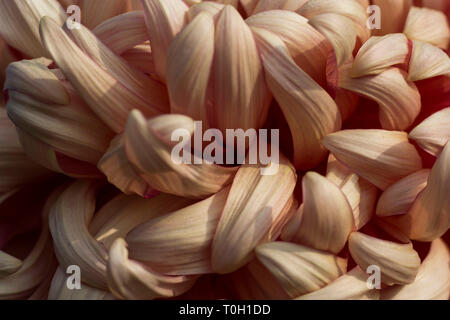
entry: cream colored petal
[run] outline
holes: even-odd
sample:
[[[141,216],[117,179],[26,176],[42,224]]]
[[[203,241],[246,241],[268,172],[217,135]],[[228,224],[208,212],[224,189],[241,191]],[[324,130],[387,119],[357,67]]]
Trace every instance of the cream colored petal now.
[[[126,242],[120,238],[113,243],[109,252],[108,267],[107,271],[108,279],[108,285],[112,292],[119,298],[130,300],[140,300],[144,299],[149,300],[162,297],[171,297],[180,295],[189,290],[194,284],[197,278],[194,276],[168,276],[156,273],[147,267],[137,261],[132,260],[128,258],[128,251],[126,247]]]
[[[8,79],[5,86],[9,89],[9,99],[7,107],[9,116],[17,127],[25,131],[30,135],[38,139],[58,152],[78,160],[96,164],[106,150],[113,133],[105,126],[77,95],[68,82],[60,81],[50,70],[36,62],[24,60],[10,65],[7,70]],[[49,93],[45,98],[44,92],[53,92],[53,96]]]
[[[330,150],[335,156],[340,161],[353,171],[379,188],[385,190],[390,185],[402,178],[421,169],[422,165],[420,156],[414,146],[408,142],[407,134],[404,132],[370,129],[365,130],[345,130],[326,136],[323,141],[324,146]]]
[[[270,242],[256,247],[256,255],[259,261],[270,271],[290,297],[294,298],[307,293],[318,290],[345,273],[346,269],[346,260],[333,255],[329,253],[286,242]]]
[[[364,43],[370,36],[370,31],[366,25],[367,18],[366,9],[368,7],[363,7],[358,1],[350,0],[342,0],[338,1],[332,0],[310,0],[299,8],[296,12],[308,19],[312,19],[314,16],[327,13],[331,13],[341,15],[351,19],[354,23],[354,27],[361,42]]]
[[[41,34],[45,45],[58,65],[80,95],[97,115],[116,132],[123,131],[128,114],[134,107],[140,109],[149,116],[155,115],[166,109],[167,97],[162,90],[163,86],[155,83],[148,87],[144,96],[138,94],[144,90],[141,83],[137,85],[138,79],[142,81],[142,77],[136,78],[136,72],[127,73],[127,69],[119,69],[126,63],[118,64],[118,58],[99,43],[97,45],[98,51],[90,51],[91,57],[82,51],[64,32],[54,21],[46,17],[41,20]],[[79,35],[92,39],[86,29],[80,29]],[[103,53],[103,68],[93,61],[101,59]],[[123,83],[119,80],[134,80],[131,82]],[[146,84],[152,83],[149,77]],[[104,68],[111,68],[109,73]]]
[[[201,13],[204,12],[208,13],[213,16],[214,20],[216,23],[220,13],[224,7],[224,5],[220,3],[209,1],[204,1],[189,8],[187,15],[189,21],[193,21],[195,17]]]
[[[378,189],[371,183],[364,179],[360,177],[359,179],[359,183],[361,195],[360,196],[359,211],[357,210],[354,211],[354,215],[356,228],[358,230],[360,229],[371,220],[375,213],[375,209],[376,203],[378,196]]]
[[[91,31],[110,49],[116,54],[120,55],[129,49],[148,40],[147,27],[146,29],[144,14],[142,11],[133,11],[113,17],[105,21]]]
[[[103,290],[107,290],[106,279],[106,271],[107,251],[101,244],[97,242],[89,232],[88,226],[92,219],[95,209],[95,203],[97,191],[99,184],[95,182],[79,180],[68,186],[61,194],[51,210],[49,222],[52,235],[54,241],[55,253],[62,268],[66,268],[71,265],[75,265],[79,266],[82,274],[82,281],[90,286]]]
[[[297,66],[290,56],[287,48],[279,37],[272,33],[261,29],[253,28],[254,33],[257,34],[257,40],[264,66],[268,85],[279,105],[289,125],[293,139],[294,149],[294,164],[297,169],[305,169],[312,168],[323,160],[326,155],[326,150],[320,143],[321,139],[329,133],[339,130],[341,126],[341,117],[337,106],[327,92],[323,89],[302,70]]]
[[[140,173],[127,159],[123,142],[123,136],[120,135],[113,139],[109,148],[98,162],[98,167],[105,175],[110,183],[114,185],[124,193],[127,194],[136,194],[145,197],[151,187],[141,178]]]
[[[425,8],[412,7],[409,12],[403,32],[406,36],[412,40],[417,40],[427,42],[440,48],[446,50],[448,46],[450,38],[450,29],[446,15],[442,12],[436,10]]]
[[[249,17],[246,22],[250,27],[264,29],[273,32],[283,41],[292,57],[297,65],[320,85],[325,87],[326,83],[326,73],[325,73],[328,57],[332,49],[331,45],[323,35],[312,27],[305,18],[295,13],[284,10],[272,10]],[[260,44],[258,44],[259,50],[261,51]]]
[[[212,0],[220,4],[233,6],[236,9],[238,9],[239,0]],[[196,0],[198,1],[200,0]]]
[[[144,262],[155,271],[171,275],[183,275],[212,273],[211,264],[211,244],[224,206],[229,192],[229,187],[210,197],[187,207],[148,221],[138,226],[129,233],[126,238],[129,247],[130,257]]]
[[[299,228],[291,241],[309,246],[316,249],[331,252],[335,254],[339,253],[343,248],[347,240],[348,236],[354,227],[352,210],[346,197],[339,187],[324,177],[314,172],[308,172],[303,178],[302,182],[303,198],[303,212],[301,222]],[[326,193],[327,201],[324,201],[323,197]]]
[[[444,51],[428,43],[417,40],[413,40],[412,54],[409,66],[409,73],[408,80],[413,81],[422,80],[442,75],[450,76],[450,58]]]
[[[427,256],[424,260],[419,268],[418,273],[414,282],[410,284],[402,286],[396,286],[384,289],[381,292],[381,298],[385,300],[448,300],[450,293],[450,255],[448,247],[442,239],[437,239],[432,242],[430,250]]]
[[[271,232],[272,227],[286,214],[288,214],[288,210],[283,210],[290,198],[295,186],[297,177],[294,168],[286,158],[281,155],[278,171],[272,175],[262,175],[260,170],[262,166],[246,165],[241,166],[235,177],[218,225],[212,245],[212,270],[217,273],[228,273],[236,270],[248,262],[255,247],[265,241],[272,241],[276,239],[281,231],[277,232]]]
[[[264,80],[264,72],[253,35],[249,27],[244,21],[237,10],[228,5],[221,12],[216,25],[215,34],[215,45],[213,71],[212,77],[214,82],[214,100],[208,103],[213,103],[214,107],[209,106],[208,111],[211,127],[217,128],[225,132],[227,128],[256,129],[262,127],[266,120],[270,101],[270,96]]]
[[[231,182],[237,168],[223,167],[219,165],[206,163],[198,164],[175,163],[171,156],[174,143],[170,141],[172,132],[176,129],[185,129],[189,132],[193,132],[194,123],[191,118],[180,115],[167,115],[156,117],[148,121],[137,111],[132,111],[125,132],[125,148],[127,156],[130,162],[142,172],[142,178],[151,186],[159,191],[191,198],[204,198],[220,190]],[[188,159],[192,159],[190,152]]]
[[[66,19],[66,14],[60,4],[55,0],[44,0],[37,2],[33,0],[2,0],[0,3],[0,33],[3,38],[9,45],[22,52],[28,56],[34,58],[38,58],[44,56],[49,56],[47,52],[41,43],[41,39],[39,33],[39,23],[41,18],[45,16],[52,17],[60,27],[64,24]]]
[[[9,119],[7,115],[6,109],[0,106],[0,177],[0,193],[8,192],[25,184],[42,179],[51,174],[50,171],[39,165],[28,158],[20,142],[15,126]]]
[[[435,156],[439,156],[448,140],[450,140],[450,107],[449,107],[436,112],[422,122],[409,133],[409,138],[415,140],[422,149]]]
[[[389,68],[398,64],[406,63],[409,52],[408,40],[404,34],[397,33],[395,34],[390,34],[380,37],[372,37],[365,42],[356,55],[352,68],[350,72],[352,77],[356,78],[369,75],[376,75],[381,73]]]
[[[373,29],[372,34],[376,36],[380,36],[392,33],[402,32],[403,28],[409,12],[413,4],[413,0],[373,0],[370,4],[379,6],[380,10],[381,19],[380,24],[381,29]]]
[[[124,60],[126,60],[129,65],[145,73],[150,75],[152,78],[156,78],[155,70],[154,69],[153,58],[150,45],[148,41],[144,43],[136,46],[124,52],[121,56]]]
[[[396,182],[384,191],[378,201],[376,212],[377,216],[383,217],[406,214],[419,193],[426,187],[428,178],[430,174],[430,169],[423,169],[407,176]]]
[[[366,76],[361,78],[353,79],[350,74],[350,69],[348,65],[340,69],[339,80],[339,87],[352,91],[377,102],[380,107],[380,111],[379,116],[382,127],[388,130],[405,130],[413,124],[421,109],[421,97],[418,89],[414,83],[407,80],[407,73],[395,67],[390,68],[375,76]]]
[[[166,74],[166,78],[171,104],[171,112],[188,115],[196,120],[200,120],[207,124],[206,105],[207,92],[211,71],[214,54],[214,22],[212,16],[207,13],[200,13],[177,35],[171,44],[168,51]]]
[[[125,237],[133,229],[137,226],[145,222],[190,205],[194,201],[187,199],[165,194],[157,195],[149,199],[145,199],[135,196],[128,196],[123,194],[119,194],[106,204],[96,213],[94,218],[89,226],[90,233],[94,235],[95,239],[102,244],[105,248],[109,250],[112,244],[116,239]]]
[[[81,289],[74,290],[67,287],[67,281],[69,276],[61,266],[57,268],[52,280],[48,296],[48,300],[114,300],[114,296],[108,291],[101,290],[90,286],[84,283],[81,284]]]
[[[56,190],[48,199],[42,211],[42,225],[39,237],[31,251],[23,261],[21,268],[14,273],[6,277],[0,279],[0,299],[3,300],[26,299],[33,291],[47,276],[49,266],[53,265],[54,255],[52,245],[52,240],[48,226],[48,215],[51,208],[56,199],[58,193]]]
[[[450,182],[450,143],[447,142],[445,147],[432,169],[428,179],[427,186],[417,197],[406,215],[396,217],[392,217],[391,222],[402,231],[411,239],[421,241],[431,241],[440,237],[450,228],[450,199],[448,193]]]
[[[396,243],[391,241],[383,240],[358,232],[354,232],[350,234],[348,246],[352,257],[359,266],[365,271],[369,266],[374,265],[379,267],[381,272],[381,281],[387,285],[412,283],[416,277],[421,262],[418,254],[413,248],[411,243],[404,244]]]
[[[367,279],[369,275],[365,273],[362,269],[357,266],[350,271],[335,280],[326,286],[316,291],[298,297],[296,300],[379,300],[380,296],[380,290],[376,289],[370,289],[367,283]]]
[[[189,8],[182,0],[142,0],[141,3],[144,11],[147,28],[152,48],[156,73],[163,82],[166,78],[166,64],[167,52],[171,42],[177,33],[185,26],[186,20],[186,14]]]
[[[325,13],[314,16],[308,21],[312,26],[326,37],[333,47],[337,60],[338,67],[351,58],[353,58],[353,53],[356,43],[356,37],[357,35],[352,20],[342,15],[331,13]]]
[[[253,11],[252,10],[252,15],[258,14],[258,13],[266,11],[275,10],[279,9],[280,10],[287,10],[294,11],[300,8],[303,4],[307,2],[307,0],[259,0],[256,5]]]
[[[17,271],[22,267],[23,263],[21,260],[14,257],[3,251],[0,251],[0,279],[15,273]]]
[[[104,21],[125,12],[126,8],[126,1],[122,0],[95,1],[90,0],[80,0],[80,4],[82,15],[81,14],[82,19],[81,23],[90,29],[94,28]]]

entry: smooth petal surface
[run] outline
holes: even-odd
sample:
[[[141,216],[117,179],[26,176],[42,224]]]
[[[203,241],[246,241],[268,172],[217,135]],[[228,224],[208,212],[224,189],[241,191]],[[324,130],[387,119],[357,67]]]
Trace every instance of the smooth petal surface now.
[[[339,87],[352,91],[377,102],[380,107],[380,111],[379,116],[382,127],[388,130],[405,130],[413,124],[421,109],[421,99],[419,91],[414,83],[407,80],[407,73],[395,67],[390,68],[375,76],[367,76],[355,79],[350,76],[350,68],[342,67],[339,76]]]
[[[308,172],[303,178],[302,182],[303,198],[303,212],[300,226],[293,240],[291,241],[312,247],[319,250],[328,251],[337,254],[342,250],[347,240],[348,236],[354,227],[352,209],[349,204],[346,197],[339,187],[324,177],[314,172]],[[325,193],[327,196],[327,201],[322,200]]]
[[[241,166],[234,179],[217,228],[212,245],[212,269],[217,273],[228,273],[236,270],[247,262],[254,248],[262,242],[276,239],[279,234],[272,227],[285,220],[290,208],[285,208],[288,203],[295,186],[297,177],[294,169],[287,158],[281,155],[278,171],[272,175],[261,175],[261,166],[247,165]]]
[[[341,126],[341,117],[336,104],[326,92],[301,69],[297,66],[290,56],[287,48],[279,37],[269,31],[253,28],[260,50],[268,84],[284,115],[289,125],[293,139],[294,147],[294,166],[298,169],[306,169],[316,166],[326,155],[326,151],[320,143],[321,139],[329,133],[339,130]]]
[[[145,15],[145,19],[152,49],[155,68],[157,74],[161,81],[165,81],[166,77],[166,61],[168,49],[172,40],[181,29],[185,26],[186,20],[186,14],[189,8],[182,0],[141,0],[141,4]]]
[[[23,264],[23,262],[15,257],[10,255],[6,252],[0,251],[0,279],[11,274],[13,274],[20,269]]]
[[[383,130],[369,129],[367,130],[344,130],[327,136],[323,141],[324,146],[330,150],[335,156],[340,161],[353,171],[367,180],[379,188],[383,190],[398,180],[408,175],[421,169],[422,165],[420,156],[414,146],[408,142],[407,135],[405,132],[390,131]]]
[[[367,284],[367,279],[369,275],[365,273],[361,268],[355,267],[350,271],[343,275],[326,286],[320,289],[296,298],[296,300],[378,300],[380,297],[380,291],[376,289],[370,289]]]
[[[346,261],[329,253],[290,243],[284,242],[270,242],[256,247],[256,255],[259,261],[268,269],[291,298],[294,298],[307,293],[318,290],[337,278],[345,272],[346,268]]]
[[[214,32],[215,28],[212,16],[207,13],[201,13],[194,18],[179,34],[173,41],[169,47],[167,61],[167,83],[171,104],[171,112],[174,113],[184,114],[191,117],[196,120],[200,120],[207,124],[207,91],[211,73],[214,54]]]
[[[425,42],[417,40],[413,40],[412,54],[410,59],[408,80],[413,81],[417,81],[443,75],[450,77],[450,58],[444,51],[435,46]]]
[[[409,53],[408,40],[404,34],[397,33],[395,34],[391,34],[381,37],[372,37],[365,42],[358,52],[355,58],[351,71],[351,75],[355,78],[370,75],[376,75],[395,65],[405,63]]]
[[[214,107],[208,107],[208,116],[211,126],[219,129],[223,132],[230,128],[252,129],[259,129],[266,121],[270,101],[269,94],[264,79],[264,73],[253,34],[236,9],[228,5],[221,12],[216,25],[215,34],[215,45],[213,70],[214,88]]]
[[[411,131],[408,138],[415,140],[422,149],[435,156],[439,156],[448,140],[450,140],[450,106],[440,111],[436,112],[426,119]]]
[[[427,42],[440,48],[446,50],[448,47],[450,36],[450,28],[446,17],[444,13],[436,10],[425,8],[412,7],[409,12],[403,32],[406,36],[412,40],[419,40],[425,42]]]
[[[413,248],[411,243],[406,244],[402,244],[380,239],[358,232],[353,232],[349,238],[349,249],[352,257],[361,268],[365,271],[370,265],[375,265],[379,266],[381,273],[381,281],[387,285],[412,283],[416,277],[421,262],[418,254]]]
[[[87,0],[80,0],[80,5],[82,13],[82,19],[81,23],[90,29],[94,28],[104,21],[108,19],[118,15],[124,12],[126,8],[126,2],[122,0],[95,1]]]
[[[419,193],[426,187],[428,178],[430,174],[430,169],[423,169],[407,176],[392,185],[383,192],[378,201],[376,212],[377,216],[383,217],[386,216],[390,216],[406,214]]]
[[[170,275],[182,275],[211,273],[211,244],[224,206],[229,192],[229,187],[206,199],[184,208],[146,222],[138,226],[129,233],[126,238],[129,248],[130,258],[143,261],[153,270]]]
[[[414,282],[410,284],[402,286],[395,286],[381,290],[381,298],[388,300],[448,300],[450,293],[450,255],[448,247],[442,239],[437,239],[432,242],[429,253],[420,266],[418,273]]]

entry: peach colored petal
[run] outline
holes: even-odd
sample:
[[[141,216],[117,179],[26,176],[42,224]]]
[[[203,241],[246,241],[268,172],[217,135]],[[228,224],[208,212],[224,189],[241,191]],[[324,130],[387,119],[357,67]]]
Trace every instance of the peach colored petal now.
[[[380,8],[381,19],[380,24],[381,29],[373,29],[372,34],[376,36],[382,36],[387,34],[394,33],[402,32],[403,28],[409,12],[413,4],[413,0],[373,0],[370,4],[379,6]]]
[[[428,43],[417,40],[413,40],[412,54],[409,66],[409,74],[408,79],[411,81],[417,81],[443,75],[450,77],[450,58],[444,51]]]

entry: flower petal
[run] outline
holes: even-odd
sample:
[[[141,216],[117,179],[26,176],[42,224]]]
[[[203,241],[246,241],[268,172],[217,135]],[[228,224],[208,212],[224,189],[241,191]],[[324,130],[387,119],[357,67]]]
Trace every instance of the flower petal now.
[[[422,80],[443,75],[450,77],[450,58],[444,51],[428,43],[417,40],[413,40],[412,54],[409,66],[409,73],[408,80],[414,81]]]
[[[409,137],[417,142],[420,147],[429,153],[435,156],[439,156],[448,140],[450,140],[450,107],[449,107],[437,112],[436,112],[426,119],[416,127],[410,132]]]
[[[302,182],[303,198],[303,212],[300,226],[294,237],[291,241],[309,246],[316,249],[331,252],[335,254],[339,253],[343,248],[351,231],[354,227],[352,209],[349,204],[346,197],[339,187],[324,177],[314,172],[308,172],[303,178]],[[323,194],[327,194],[327,201],[323,201]]]
[[[340,161],[353,171],[379,188],[383,190],[398,180],[408,175],[421,169],[421,159],[417,151],[413,145],[409,143],[405,132],[391,131],[371,129],[365,130],[344,130],[326,136],[323,141],[324,146],[330,150],[335,156]]]
[[[374,0],[370,2],[372,5],[376,5],[380,7],[380,12],[381,18],[380,25],[381,29],[373,29],[372,34],[376,36],[382,36],[387,34],[403,32],[402,31],[409,12],[412,6],[413,0]]]
[[[398,64],[405,63],[409,53],[408,40],[404,34],[397,33],[395,34],[390,34],[380,37],[372,37],[365,42],[358,52],[353,64],[351,71],[351,76],[356,78],[369,75],[376,75],[381,73],[389,68]]]
[[[405,130],[412,124],[418,115],[421,109],[421,101],[419,91],[414,83],[407,81],[407,74],[403,71],[397,68],[390,68],[375,76],[366,76],[361,78],[353,79],[350,74],[350,68],[347,66],[340,69],[339,80],[339,87],[352,91],[375,101],[379,104],[380,108],[379,118],[383,128],[389,130]]]
[[[0,279],[15,273],[16,272],[22,267],[23,263],[21,260],[16,258],[17,257],[12,256],[5,252],[1,251],[0,252]]]
[[[326,151],[320,143],[321,139],[327,134],[338,130],[341,126],[341,117],[336,104],[324,90],[301,69],[297,66],[290,56],[287,48],[279,37],[268,31],[262,29],[252,28],[256,35],[264,66],[268,85],[281,108],[290,128],[294,145],[294,164],[297,169],[307,169],[313,167],[323,160],[326,155]]]
[[[94,28],[104,21],[108,19],[118,15],[124,12],[126,8],[126,3],[122,0],[95,1],[87,0],[80,0],[80,5],[82,13],[82,19],[81,23],[90,29]]]
[[[343,274],[346,269],[346,260],[333,255],[329,253],[286,242],[270,242],[256,247],[256,255],[258,259],[273,275],[288,294],[292,298],[320,289]]]
[[[403,32],[406,36],[412,40],[417,40],[427,42],[440,48],[446,50],[448,46],[450,38],[450,28],[446,17],[444,13],[436,10],[425,8],[412,7],[409,12]]]
[[[407,213],[412,204],[420,192],[426,187],[428,178],[430,174],[430,169],[423,169],[407,176],[399,180],[384,191],[378,201],[376,211],[376,215],[381,217],[399,215]]]

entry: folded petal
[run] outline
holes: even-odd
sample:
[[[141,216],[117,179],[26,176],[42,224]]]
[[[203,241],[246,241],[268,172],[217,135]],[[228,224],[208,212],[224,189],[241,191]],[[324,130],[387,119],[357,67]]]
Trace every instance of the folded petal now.
[[[412,54],[410,59],[408,80],[413,81],[423,80],[426,79],[443,75],[450,77],[450,58],[444,51],[435,46],[428,43],[417,40],[413,40]]]
[[[415,281],[411,284],[400,286],[395,286],[384,289],[381,292],[381,298],[384,300],[448,300],[450,292],[450,255],[448,247],[442,239],[436,239],[431,244],[430,251],[420,266]]]
[[[108,279],[108,286],[115,295],[120,298],[130,300],[140,300],[144,299],[149,300],[157,298],[178,296],[189,290],[194,284],[197,278],[194,276],[168,276],[154,272],[150,269],[137,261],[128,258],[128,252],[125,241],[120,238],[113,243],[109,252],[108,267],[107,271]]]
[[[267,83],[279,105],[290,127],[294,146],[294,164],[297,169],[307,169],[313,167],[323,160],[326,155],[326,151],[320,143],[321,139],[329,133],[339,130],[341,126],[341,116],[336,104],[324,89],[323,89],[302,70],[295,64],[282,40],[273,33],[259,28],[252,28],[256,36],[265,70]]]
[[[182,0],[141,0],[141,4],[145,15],[145,19],[153,53],[155,68],[157,74],[161,81],[165,81],[166,77],[166,64],[167,52],[171,42],[178,32],[185,26],[186,20],[186,14],[189,8]]]
[[[355,78],[370,75],[376,75],[381,73],[389,68],[398,64],[405,63],[409,53],[408,40],[404,34],[398,33],[394,34],[390,34],[380,37],[372,37],[366,42],[363,45],[359,50],[353,64],[351,71],[351,75]]]
[[[369,266],[374,265],[379,267],[381,272],[381,281],[387,285],[412,283],[416,277],[421,262],[418,254],[413,248],[411,243],[403,244],[380,239],[358,232],[353,232],[349,238],[349,249],[352,257],[359,266],[365,271]]]
[[[370,289],[367,283],[368,274],[365,273],[362,269],[357,266],[350,271],[336,279],[326,286],[316,291],[297,297],[296,300],[378,300],[380,297],[380,291],[377,289]]]
[[[448,140],[450,139],[450,106],[440,111],[436,112],[426,119],[411,131],[408,138],[415,140],[422,149],[435,156],[439,156]]]
[[[392,223],[413,240],[424,241],[431,241],[440,237],[450,228],[450,199],[448,195],[450,180],[450,144],[448,142],[434,165],[429,176],[427,185],[414,201],[407,214],[400,216],[390,218],[387,221]]]
[[[388,130],[405,130],[412,124],[418,115],[421,109],[421,98],[418,90],[415,84],[407,80],[407,73],[397,68],[390,68],[377,75],[353,79],[350,74],[350,69],[348,66],[341,68],[339,76],[339,87],[352,91],[377,102],[380,107],[380,111],[379,116],[382,127]]]
[[[7,43],[14,48],[33,58],[45,57],[49,57],[48,53],[41,43],[41,38],[39,34],[39,24],[42,17],[47,16],[53,19],[60,26],[64,25],[66,18],[66,14],[60,4],[55,0],[45,0],[37,2],[32,0],[13,0],[9,1],[0,1],[0,34]]]
[[[354,227],[352,210],[346,197],[339,187],[324,177],[314,172],[308,172],[303,178],[302,182],[303,198],[303,212],[300,225],[294,237],[291,241],[309,246],[316,249],[331,252],[335,254],[339,253],[343,248],[351,231]],[[327,201],[323,201],[323,194],[327,194]]]
[[[289,212],[290,206],[286,209],[295,186],[297,177],[294,169],[287,158],[281,155],[278,171],[272,175],[261,175],[261,166],[249,165],[244,165],[240,167],[234,179],[217,228],[212,246],[212,268],[217,273],[228,273],[236,270],[248,261],[255,247],[265,241],[274,241],[282,230],[273,230],[273,226],[285,221],[286,216]]]
[[[75,265],[79,266],[83,276],[82,281],[89,285],[102,290],[107,290],[106,277],[106,271],[107,251],[101,244],[97,242],[89,232],[88,227],[94,214],[97,191],[99,184],[96,182],[79,180],[68,186],[61,194],[51,209],[49,223],[52,236],[54,241],[55,253],[62,268],[66,268],[71,265]]]
[[[175,163],[172,158],[172,152],[174,144],[171,140],[172,132],[177,129],[182,129],[192,133],[194,129],[194,123],[191,118],[180,115],[165,115],[154,118],[148,121],[137,111],[132,111],[125,132],[125,148],[127,156],[130,162],[142,172],[142,178],[151,186],[157,190],[168,193],[191,198],[203,198],[220,190],[225,186],[230,184],[237,169],[232,167],[223,167],[219,165],[204,162],[200,164]],[[188,159],[193,159],[189,150],[184,150],[188,155]]]
[[[108,49],[85,28],[71,30],[73,35],[77,36],[78,42],[85,51],[75,44],[51,18],[46,17],[41,20],[41,33],[44,44],[57,64],[80,95],[97,115],[112,129],[118,133],[123,131],[128,114],[132,109],[137,108],[145,112],[147,116],[155,115],[167,109],[167,98],[164,87],[150,78],[132,69],[123,61]],[[88,43],[94,43],[92,47]]]
[[[279,283],[288,294],[292,298],[320,289],[346,272],[346,260],[338,257],[326,252],[317,250],[291,243],[285,242],[270,242],[256,247],[256,255],[258,259],[273,275]]]
[[[399,180],[384,191],[379,198],[376,210],[376,215],[382,217],[406,214],[419,193],[426,187],[428,178],[430,174],[430,169],[423,169],[407,176]]]
[[[436,10],[425,8],[412,7],[409,12],[403,32],[406,36],[412,40],[417,40],[429,43],[442,49],[447,50],[450,38],[450,26],[444,13]]]
[[[5,252],[1,251],[0,252],[0,279],[15,273],[17,271],[22,267],[23,263],[21,260]]]
[[[371,129],[365,130],[343,130],[326,136],[323,141],[324,146],[330,150],[335,156],[340,161],[353,171],[379,188],[383,190],[398,180],[408,175],[421,169],[422,165],[420,156],[414,146],[408,142],[407,136],[406,132],[391,131]]]

